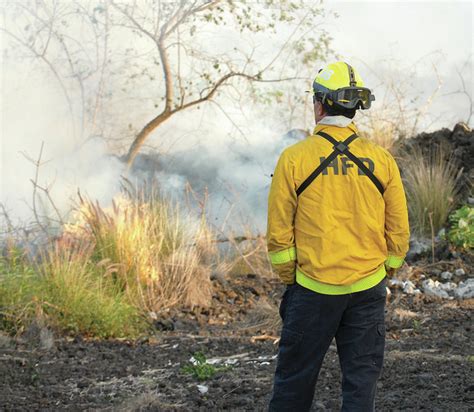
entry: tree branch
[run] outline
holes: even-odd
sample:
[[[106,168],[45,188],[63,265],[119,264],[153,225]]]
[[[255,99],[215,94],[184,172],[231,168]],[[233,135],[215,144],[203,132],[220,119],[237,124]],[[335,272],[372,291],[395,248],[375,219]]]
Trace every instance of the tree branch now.
[[[28,49],[33,55],[37,57],[44,62],[51,71],[58,82],[61,88],[65,98],[67,102],[70,115],[73,126],[73,132],[75,136],[75,126],[74,128],[75,121],[72,100],[62,79],[58,72],[51,61],[45,56],[44,52],[40,53],[31,46],[22,40],[17,36],[11,32],[0,26],[0,31],[2,31],[11,37],[17,42],[21,45]]]

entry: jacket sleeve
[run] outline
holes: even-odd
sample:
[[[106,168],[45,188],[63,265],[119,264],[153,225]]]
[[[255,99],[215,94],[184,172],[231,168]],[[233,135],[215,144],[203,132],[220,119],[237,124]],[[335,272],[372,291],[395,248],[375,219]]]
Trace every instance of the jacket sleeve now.
[[[280,157],[273,175],[268,201],[267,244],[270,259],[272,267],[284,284],[292,284],[295,282],[296,260],[296,252],[294,234],[294,218],[296,209],[297,199],[293,174],[293,168],[288,156],[288,152],[284,151]]]
[[[385,235],[388,251],[388,256],[385,262],[386,267],[396,269],[402,266],[404,259],[409,248],[409,240],[410,236],[408,214],[406,198],[405,193],[398,166],[393,157],[389,153],[390,167],[390,177],[384,193],[385,207]]]

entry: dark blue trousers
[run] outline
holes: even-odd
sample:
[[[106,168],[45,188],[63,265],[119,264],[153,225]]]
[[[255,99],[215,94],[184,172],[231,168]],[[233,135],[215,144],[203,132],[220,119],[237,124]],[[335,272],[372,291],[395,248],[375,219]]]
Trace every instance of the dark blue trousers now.
[[[385,338],[384,314],[386,295],[386,279],[383,279],[379,284],[367,290],[346,295],[325,295],[314,292],[296,283],[287,287],[280,305],[280,315],[283,321],[272,395],[269,406],[269,412],[284,411],[301,412],[310,410],[321,365],[332,340],[335,337],[342,374],[342,411],[359,412],[373,412],[377,380],[381,372],[383,361]]]

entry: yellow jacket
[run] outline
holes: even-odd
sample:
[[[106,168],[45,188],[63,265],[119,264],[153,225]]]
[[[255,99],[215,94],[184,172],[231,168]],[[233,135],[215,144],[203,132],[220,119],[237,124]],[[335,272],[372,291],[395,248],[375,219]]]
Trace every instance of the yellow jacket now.
[[[408,250],[409,238],[408,214],[405,195],[397,164],[389,152],[367,139],[359,137],[349,144],[349,150],[371,168],[384,188],[383,196],[369,178],[346,155],[340,155],[297,197],[296,190],[314,170],[333,150],[333,144],[316,134],[322,130],[340,142],[358,131],[353,122],[346,127],[318,124],[313,135],[285,149],[280,157],[273,176],[268,203],[267,245],[272,266],[282,281],[287,284],[298,283],[317,292],[327,294],[344,294],[364,290],[376,285],[386,274],[385,267],[397,268],[401,266]]]

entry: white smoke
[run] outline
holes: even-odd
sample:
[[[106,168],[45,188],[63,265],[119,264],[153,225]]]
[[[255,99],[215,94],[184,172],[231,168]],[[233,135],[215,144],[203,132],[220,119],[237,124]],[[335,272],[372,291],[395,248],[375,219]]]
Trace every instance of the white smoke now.
[[[1,182],[0,201],[16,221],[26,222],[32,219],[32,198],[35,167],[25,156],[36,161],[43,141],[44,146],[38,184],[43,187],[51,186],[51,197],[64,215],[76,200],[77,189],[107,206],[120,189],[120,175],[126,174],[124,166],[115,156],[125,152],[134,132],[145,124],[157,110],[153,105],[159,98],[148,98],[151,86],[137,83],[131,95],[119,94],[120,84],[112,78],[109,92],[119,95],[115,104],[105,108],[102,114],[104,136],[123,137],[127,122],[133,123],[128,139],[111,145],[99,136],[84,136],[84,140],[79,139],[72,123],[69,108],[55,79],[36,61],[16,56],[4,59],[2,67]],[[303,95],[311,83],[310,77],[285,84],[270,85],[284,93],[284,102],[272,101],[268,104],[243,100],[240,108],[225,97],[218,99],[220,106],[206,104],[173,117],[149,138],[142,152],[157,153],[152,148],[158,148],[159,156],[153,155],[147,170],[135,174],[131,180],[150,175],[157,179],[166,193],[182,198],[187,181],[196,191],[210,190],[210,212],[217,223],[228,219],[237,226],[245,222],[261,232],[265,227],[268,189],[276,160],[283,149],[296,140],[285,135],[290,128],[290,108],[286,106],[288,95]],[[399,50],[410,50],[407,67],[419,56],[431,53],[437,38],[445,38],[446,32],[424,18],[422,30],[416,25],[403,24],[403,37],[399,36],[400,20],[377,12],[377,24],[394,28],[396,34],[389,34],[379,40],[376,35],[368,36],[363,23],[371,20],[370,9],[382,6],[357,2],[367,13],[358,12],[348,17],[358,20],[357,29],[347,24],[347,12],[342,23],[330,19],[325,24],[332,29],[336,50],[353,60],[369,86],[374,88],[375,96],[383,96],[385,89],[368,68],[378,69],[378,57],[388,58],[384,44],[397,40],[400,44]],[[461,63],[460,57],[471,53],[469,43],[453,42],[437,57],[438,73],[445,81],[441,95],[457,89],[460,84],[452,65]],[[430,127],[451,126],[462,116],[469,104],[458,95],[437,100],[430,108],[430,117],[439,120]],[[423,88],[427,94],[436,84],[436,80],[430,59],[421,65],[410,80],[416,87],[415,98]],[[292,119],[292,125],[302,129],[311,129],[313,121],[311,111]],[[209,34],[210,47],[225,51],[226,35],[217,36],[215,28]],[[423,49],[410,49],[410,39],[419,35],[420,30],[432,42]],[[452,14],[443,24],[459,31],[468,32],[472,42],[472,30],[457,24],[458,14]],[[259,46],[259,50],[274,51],[275,44],[260,34],[252,39]],[[465,70],[467,86],[472,88],[472,64]],[[350,5],[331,2],[333,9],[352,10]],[[391,72],[390,64],[385,64],[381,71]],[[239,33],[228,33],[235,41]],[[289,30],[282,30],[281,37],[287,36]],[[142,163],[138,157],[137,168]],[[405,57],[398,54],[401,62]]]
[[[218,110],[211,105],[206,108],[205,120],[200,123],[199,130],[195,125],[201,115],[198,111],[185,113],[163,126],[162,134],[166,136],[169,130],[173,130],[176,136],[183,135],[188,139],[176,142],[167,153],[161,154],[152,153],[151,157],[139,156],[136,160],[135,168],[140,170],[143,177],[156,178],[166,193],[180,198],[183,194],[185,183],[189,183],[194,190],[202,194],[206,189],[209,194],[209,207],[214,223],[218,225],[227,220],[227,225],[235,229],[243,224],[247,224],[260,231],[265,228],[268,190],[275,163],[283,148],[298,140],[285,135],[286,129],[280,124],[270,125],[273,117],[271,108],[267,108],[268,118],[262,112],[259,117],[253,108],[249,106],[248,111],[254,110],[253,116],[249,119],[250,113],[241,113],[239,117],[234,113],[233,124]],[[233,136],[232,130],[235,126],[235,122],[239,122],[239,129],[244,130],[246,138]],[[156,135],[150,140],[150,144],[159,139]]]
[[[118,179],[125,167],[116,158],[109,156],[105,142],[97,138],[90,138],[81,143],[76,141],[72,137],[71,119],[63,98],[56,86],[42,71],[30,70],[30,66],[2,67],[2,96],[1,193],[0,200],[8,212],[10,218],[17,222],[26,223],[32,219],[33,195],[33,181],[41,188],[47,189],[61,215],[66,214],[77,199],[76,194],[79,187],[83,193],[108,204],[119,188]],[[42,190],[38,188],[37,211],[39,215],[51,215],[53,207],[44,195]],[[40,162],[39,168],[34,164]]]

